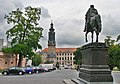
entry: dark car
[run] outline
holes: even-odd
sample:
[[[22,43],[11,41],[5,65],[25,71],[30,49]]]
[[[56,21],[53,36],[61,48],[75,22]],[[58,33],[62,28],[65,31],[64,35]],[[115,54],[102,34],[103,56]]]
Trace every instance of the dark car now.
[[[30,74],[34,73],[34,69],[31,67],[23,67],[23,69],[26,71],[24,72]]]
[[[33,66],[34,72],[37,73],[45,72],[45,70],[39,66]]]
[[[16,75],[14,74],[19,75],[23,75],[25,73],[25,69],[24,71],[21,67],[14,66],[9,68],[8,68],[4,70],[3,70],[2,74],[5,75],[13,74]]]
[[[48,72],[48,69],[46,68],[41,67],[43,66],[39,66],[39,72]]]
[[[38,66],[33,66],[34,72],[34,73],[38,73],[42,71],[41,70]]]

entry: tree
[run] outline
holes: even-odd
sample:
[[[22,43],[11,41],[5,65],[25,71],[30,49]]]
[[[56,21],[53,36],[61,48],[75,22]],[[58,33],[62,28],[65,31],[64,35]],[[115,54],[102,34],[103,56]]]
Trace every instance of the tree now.
[[[108,53],[109,57],[108,62],[109,65],[111,70],[115,67],[118,67],[120,70],[120,47],[117,43],[116,45],[113,45],[109,47]]]
[[[40,44],[38,43],[40,38],[42,37],[42,34],[43,28],[40,27],[38,23],[40,19],[41,9],[39,8],[33,8],[30,6],[26,7],[23,13],[19,8],[17,10],[13,11],[10,13],[8,14],[10,15],[5,15],[5,19],[6,19],[8,24],[13,24],[13,27],[6,32],[8,42],[9,41],[11,41],[11,46],[12,44],[11,51],[13,53],[19,54],[19,59],[18,66],[21,66],[22,57],[25,56],[29,55],[29,56],[33,55],[33,54],[32,50],[34,49],[35,50],[39,48],[40,49],[42,48]]]
[[[120,35],[118,35],[116,41],[117,43],[120,39]]]
[[[77,49],[73,54],[75,55],[74,59],[76,64],[79,65],[81,65],[82,64],[81,59],[82,59],[81,48],[77,48]]]
[[[42,56],[40,54],[36,54],[32,59],[32,63],[34,66],[38,66],[42,61]]]
[[[54,63],[48,60],[43,64],[51,64]]]
[[[116,40],[111,39],[112,37],[111,36],[107,36],[105,40],[106,46],[107,44],[109,48],[108,49],[108,57],[109,55],[108,60],[108,64],[111,70],[115,67],[118,67],[120,70],[120,47],[119,42],[118,44],[114,42],[118,42],[119,41],[120,37],[119,35]]]
[[[109,47],[109,46],[114,45],[115,41],[115,40],[110,39],[113,37],[109,36],[106,36],[105,40],[104,40],[106,45]]]

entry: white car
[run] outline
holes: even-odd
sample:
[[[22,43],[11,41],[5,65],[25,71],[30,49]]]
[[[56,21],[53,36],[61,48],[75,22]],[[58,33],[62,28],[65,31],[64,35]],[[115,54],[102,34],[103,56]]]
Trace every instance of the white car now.
[[[47,68],[43,68],[44,71],[47,72],[50,70]]]
[[[44,69],[46,70],[44,71],[52,71],[54,67],[53,64],[40,64],[39,66]]]
[[[71,69],[71,67],[67,65],[64,65],[64,68],[67,69]]]

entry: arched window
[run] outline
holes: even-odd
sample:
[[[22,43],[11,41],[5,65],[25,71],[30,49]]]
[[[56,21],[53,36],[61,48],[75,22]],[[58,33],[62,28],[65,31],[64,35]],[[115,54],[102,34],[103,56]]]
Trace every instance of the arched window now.
[[[10,63],[13,64],[13,62]]]
[[[7,61],[4,63],[7,64]]]

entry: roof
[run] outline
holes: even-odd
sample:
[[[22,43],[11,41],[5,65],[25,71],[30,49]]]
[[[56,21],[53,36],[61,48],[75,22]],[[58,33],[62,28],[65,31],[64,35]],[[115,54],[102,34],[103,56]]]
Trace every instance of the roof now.
[[[48,52],[48,48],[46,48],[41,51],[42,52]]]
[[[78,49],[76,48],[56,48],[56,50],[55,48],[56,52],[69,52],[67,51],[71,52],[74,52]],[[48,48],[46,48],[41,51],[42,52],[48,52]]]
[[[55,58],[57,56],[53,53],[49,54],[48,53],[48,58]]]

